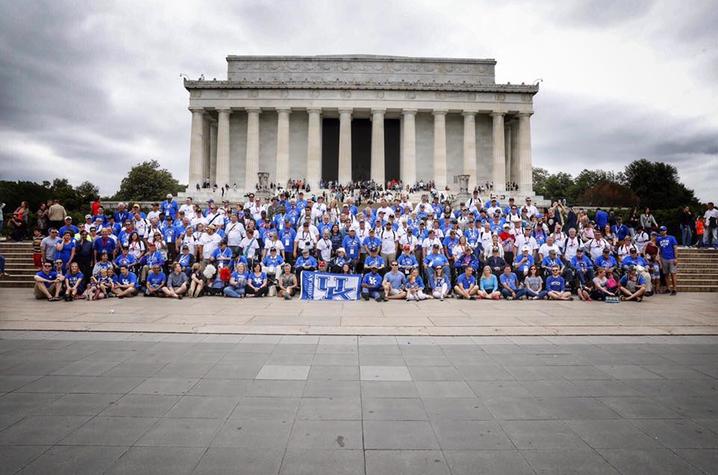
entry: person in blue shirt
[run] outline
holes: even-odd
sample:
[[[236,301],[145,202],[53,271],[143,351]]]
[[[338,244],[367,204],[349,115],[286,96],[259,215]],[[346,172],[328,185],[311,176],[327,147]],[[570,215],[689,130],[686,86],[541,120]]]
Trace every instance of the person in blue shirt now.
[[[160,267],[164,266],[166,260],[165,259],[164,253],[157,249],[154,243],[150,242],[148,245],[148,253],[144,258],[145,264],[142,268],[140,279],[143,282],[147,279],[147,274],[152,267],[158,264]]]
[[[492,272],[491,266],[484,266],[482,274],[479,280],[479,285],[478,296],[482,299],[487,299],[498,300],[501,298],[501,294],[497,277]]]
[[[668,235],[666,226],[662,226],[659,228],[660,234],[656,241],[659,248],[659,253],[662,270],[666,278],[666,282],[671,290],[670,295],[676,295],[676,286],[677,260],[676,251],[677,241],[675,237],[671,235]]]
[[[127,266],[120,266],[120,273],[115,278],[115,284],[113,291],[118,298],[133,297],[137,292],[137,277],[134,273],[130,272]]]
[[[59,235],[63,237],[65,233],[69,231],[72,237],[79,233],[79,228],[72,223],[72,217],[68,216],[64,220],[65,224],[59,229]]]
[[[238,263],[235,268],[235,270],[231,275],[229,284],[222,290],[225,297],[236,298],[241,298],[245,297],[247,284],[249,276],[247,269],[246,264],[242,263]]]
[[[600,208],[597,208],[594,220],[596,224],[597,229],[603,230],[609,222],[609,216],[607,212]]]
[[[366,253],[369,253],[371,248],[379,249],[381,246],[381,239],[376,237],[374,228],[369,229],[369,234],[363,241],[363,246]]]
[[[298,279],[301,283],[301,273],[306,270],[309,271],[315,271],[318,267],[318,263],[315,257],[310,255],[309,249],[302,249],[302,253],[297,259],[295,265],[295,271]]]
[[[272,247],[267,255],[263,258],[262,263],[262,269],[270,278],[272,281],[277,274],[281,273],[282,269],[281,268],[284,263],[282,256],[278,254],[277,249],[278,248]]]
[[[518,256],[514,258],[513,267],[516,271],[519,278],[523,279],[527,275],[530,268],[535,263],[533,255],[529,252],[532,250],[528,246],[524,245],[521,250],[521,252]]]
[[[117,246],[115,240],[110,235],[110,228],[105,228],[101,230],[101,235],[94,240],[93,247],[95,253],[96,259],[100,259],[99,258],[103,251],[107,252],[109,256],[115,256],[115,250]]]
[[[620,216],[616,218],[616,224],[612,226],[612,231],[616,236],[619,241],[623,241],[626,237],[630,235],[630,230],[626,225],[622,223],[622,219]]]
[[[431,280],[428,281],[428,287],[427,296],[442,301],[448,296],[451,290],[451,280],[448,274],[444,273],[443,266],[439,265],[434,268],[434,272]]]
[[[365,274],[362,279],[361,290],[361,294],[363,299],[368,301],[371,298],[375,299],[377,302],[386,301],[386,298],[382,284],[383,280],[382,276],[378,273],[376,264],[371,264],[369,267],[370,271]]]
[[[62,267],[64,273],[68,268],[68,264],[74,259],[76,250],[76,241],[72,237],[70,231],[66,230],[62,236],[62,240],[56,245],[55,260],[60,259],[62,262]]]
[[[602,255],[598,256],[595,261],[596,266],[604,268],[607,272],[611,271],[611,272],[615,271],[618,265],[617,261],[613,255],[611,255],[610,249],[607,247],[603,249]]]
[[[294,260],[293,251],[297,232],[293,229],[289,220],[285,218],[285,225],[283,229],[278,233],[278,237],[281,241],[285,251],[285,258],[286,262],[293,262]]]
[[[178,210],[178,204],[173,198],[172,194],[167,194],[166,198],[167,199],[160,204],[160,211],[166,216],[171,216],[173,220],[176,218]]]
[[[590,259],[586,256],[582,247],[579,247],[576,251],[576,255],[571,260],[571,266],[578,281],[581,288],[587,285],[591,285],[593,278],[593,272],[594,266]]]
[[[638,266],[642,266],[645,270],[648,266],[647,261],[643,257],[638,254],[637,250],[634,246],[629,252],[629,254],[622,259],[621,266],[625,273],[631,268]]]
[[[49,301],[55,301],[59,300],[59,296],[62,289],[62,281],[58,280],[58,273],[54,270],[51,262],[43,262],[42,265],[41,270],[35,274],[34,279],[35,281],[34,292],[36,299],[41,299],[45,298]]]
[[[349,228],[348,234],[344,238],[341,247],[345,249],[347,257],[351,260],[352,266],[356,266],[359,260],[361,252],[361,242],[360,238],[356,236],[356,232],[354,228]]]
[[[154,264],[151,268],[150,272],[148,273],[147,278],[144,296],[148,297],[151,296],[162,296],[163,294],[162,288],[165,284],[166,280],[166,276],[162,270],[160,264]]]
[[[188,245],[183,245],[180,253],[177,260],[181,267],[183,272],[189,277],[191,274],[191,270],[193,265],[195,261],[195,255],[191,254]]]
[[[500,275],[499,279],[501,287],[501,292],[504,298],[508,300],[519,300],[526,295],[526,288],[519,288],[519,283],[516,274],[512,272],[512,266],[506,265],[502,274]]]
[[[437,265],[439,265],[443,267],[446,274],[450,273],[450,269],[449,267],[448,260],[445,255],[441,251],[441,246],[437,243],[435,243],[432,248],[432,252],[425,257],[423,262],[427,280],[431,281],[433,277],[434,270]]]
[[[364,264],[364,268],[370,268],[373,266],[377,268],[382,275],[385,270],[385,262],[383,257],[378,254],[379,247],[370,246],[369,251],[369,255],[365,257]]]
[[[399,270],[407,277],[414,268],[418,268],[418,262],[416,257],[411,251],[411,247],[409,244],[405,244],[403,247],[402,253],[398,256],[397,261]]]
[[[473,300],[478,293],[479,288],[476,283],[476,279],[473,275],[473,267],[467,266],[462,274],[457,277],[454,289],[457,298],[463,298],[469,300]]]
[[[399,271],[398,261],[394,260],[390,264],[390,271],[384,275],[383,282],[384,295],[389,299],[402,299],[406,297],[406,293],[404,289],[405,279],[406,281],[405,275]]]
[[[564,278],[560,274],[560,267],[556,265],[551,268],[552,275],[546,279],[546,287],[548,298],[552,300],[573,300],[569,291],[566,290],[566,283]]]
[[[65,275],[64,283],[65,285],[65,301],[72,301],[81,297],[84,290],[83,282],[84,276],[82,272],[80,271],[78,263],[74,262],[69,265],[69,270]]]
[[[261,264],[257,262],[253,266],[253,270],[249,275],[247,281],[246,292],[247,296],[264,297],[268,295],[268,284],[267,275],[262,270]]]
[[[212,262],[218,269],[224,267],[229,267],[232,260],[232,250],[227,246],[227,242],[224,240],[222,240],[219,247],[214,250],[210,258],[210,262]]]
[[[330,261],[329,266],[330,271],[336,273],[341,273],[344,265],[348,265],[352,269],[352,261],[347,257],[345,249],[343,247],[339,247],[336,251],[337,255]]]
[[[425,284],[419,273],[418,269],[414,269],[407,279],[405,284],[406,294],[406,301],[421,301],[430,298],[429,296],[424,293]]]
[[[625,275],[619,280],[620,286],[619,288],[622,295],[622,300],[641,302],[646,292],[646,281],[643,276],[639,275],[637,271],[634,267],[631,267]]]

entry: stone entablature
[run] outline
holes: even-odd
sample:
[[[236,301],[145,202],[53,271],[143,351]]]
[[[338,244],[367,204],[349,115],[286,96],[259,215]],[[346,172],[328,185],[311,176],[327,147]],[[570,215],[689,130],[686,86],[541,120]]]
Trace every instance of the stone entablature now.
[[[466,84],[480,85],[485,84],[494,84],[496,61],[492,59],[424,58],[370,55],[314,56],[241,56],[231,55],[226,58],[228,65],[228,81],[253,82],[282,82],[288,85],[297,82],[336,83],[351,83],[399,84],[403,83]]]

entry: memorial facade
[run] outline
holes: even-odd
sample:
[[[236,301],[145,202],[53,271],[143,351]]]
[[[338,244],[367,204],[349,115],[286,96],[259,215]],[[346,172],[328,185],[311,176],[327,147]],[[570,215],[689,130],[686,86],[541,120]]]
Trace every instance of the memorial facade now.
[[[439,189],[453,185],[454,175],[469,174],[469,187],[490,183],[495,192],[505,191],[508,184],[517,184],[519,195],[532,195],[531,121],[533,97],[538,91],[538,85],[496,84],[495,79],[496,60],[490,59],[421,58],[366,55],[336,56],[227,56],[228,72],[226,80],[185,80],[184,84],[190,95],[191,127],[188,194],[207,183],[242,192],[255,189],[258,172],[269,172],[269,181],[284,184],[290,179],[303,179],[316,190],[321,180],[337,180],[341,183],[371,179],[378,183],[400,180],[404,185],[433,180]]]

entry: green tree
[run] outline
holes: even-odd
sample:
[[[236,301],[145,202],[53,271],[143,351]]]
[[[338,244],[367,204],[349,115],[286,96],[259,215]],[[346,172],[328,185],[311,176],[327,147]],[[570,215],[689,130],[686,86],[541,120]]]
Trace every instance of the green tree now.
[[[533,187],[536,194],[541,195],[545,195],[545,184],[550,175],[550,173],[546,169],[539,167],[533,167],[532,171]]]
[[[682,206],[698,205],[699,203],[693,191],[680,182],[676,166],[661,162],[654,162],[644,159],[639,159],[627,165],[624,172],[627,186],[638,196],[642,207],[647,207],[659,209],[674,208]]]
[[[99,189],[95,185],[88,181],[83,181],[75,190],[75,191],[79,199],[84,203],[89,203],[99,197]]]
[[[161,200],[169,193],[175,194],[185,188],[172,175],[168,170],[160,168],[160,164],[155,160],[150,160],[141,163],[131,168],[127,175],[121,182],[120,188],[114,198],[115,200],[132,201],[143,201]]]
[[[543,185],[543,190],[542,194],[544,198],[554,201],[560,199],[567,198],[570,189],[573,183],[574,179],[569,173],[563,172],[557,172],[559,173],[549,175]]]
[[[585,191],[595,187],[602,183],[608,183],[625,184],[625,178],[622,173],[616,173],[611,171],[599,170],[593,170],[583,169],[575,178],[567,193],[567,200],[572,203],[585,204],[580,202],[580,197]]]

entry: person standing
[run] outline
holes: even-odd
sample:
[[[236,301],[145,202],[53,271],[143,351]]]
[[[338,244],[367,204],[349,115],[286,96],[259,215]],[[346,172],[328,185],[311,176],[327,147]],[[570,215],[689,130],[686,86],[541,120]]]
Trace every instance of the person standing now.
[[[67,213],[64,207],[60,204],[59,200],[55,199],[48,209],[48,213],[49,225],[53,228],[58,229],[64,225],[64,221]]]
[[[688,206],[685,206],[679,214],[679,220],[681,235],[681,243],[683,247],[690,247],[692,242],[693,234],[693,227],[695,219],[694,215]]]
[[[707,209],[704,214],[704,232],[703,241],[704,247],[708,247],[712,246],[718,248],[718,209],[716,209],[713,202],[708,202]]]
[[[676,284],[677,262],[676,250],[677,242],[674,236],[668,235],[666,226],[660,226],[660,237],[657,238],[657,242],[659,249],[659,254],[661,263],[667,286],[671,289],[670,295],[676,295]]]

